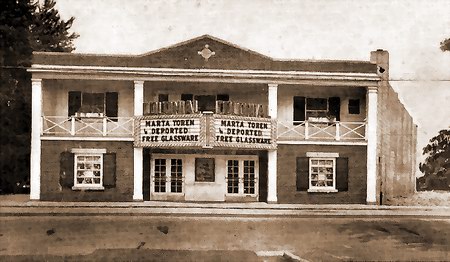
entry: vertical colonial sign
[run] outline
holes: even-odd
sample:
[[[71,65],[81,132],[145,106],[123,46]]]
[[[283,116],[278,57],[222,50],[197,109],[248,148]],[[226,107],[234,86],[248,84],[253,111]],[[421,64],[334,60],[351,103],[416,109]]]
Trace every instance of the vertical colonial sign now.
[[[185,115],[161,115],[137,117],[135,121],[135,147],[200,147],[205,145],[201,122],[202,118],[202,114],[187,114]]]
[[[223,115],[215,115],[214,120],[214,124],[215,136],[213,146],[222,147],[244,148],[255,149],[272,149],[276,148],[276,141],[274,141],[276,130],[271,120],[267,118],[246,117]]]
[[[275,149],[276,145],[275,136],[276,130],[272,120],[267,118],[247,117],[230,115],[208,114],[185,114],[183,115],[152,115],[136,117],[135,122],[135,140],[134,145],[137,147],[148,147],[171,148],[181,147],[226,148],[259,149]]]

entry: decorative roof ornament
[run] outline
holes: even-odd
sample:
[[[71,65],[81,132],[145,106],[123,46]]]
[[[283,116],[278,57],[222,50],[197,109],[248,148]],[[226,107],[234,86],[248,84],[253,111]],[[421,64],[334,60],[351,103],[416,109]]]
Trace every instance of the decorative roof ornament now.
[[[205,60],[205,61],[209,61],[208,60],[211,56],[215,55],[215,52],[214,52],[209,49],[209,45],[207,43],[201,51],[198,51],[198,54],[202,56]]]

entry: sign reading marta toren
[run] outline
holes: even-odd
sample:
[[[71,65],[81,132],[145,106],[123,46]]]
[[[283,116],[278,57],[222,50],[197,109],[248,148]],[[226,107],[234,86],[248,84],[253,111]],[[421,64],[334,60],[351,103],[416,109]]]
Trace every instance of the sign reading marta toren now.
[[[208,116],[201,114],[191,115],[172,115],[145,116],[136,118],[135,141],[135,147],[164,147],[168,148],[185,147],[227,147],[251,149],[272,149],[277,147],[274,140],[275,134],[274,128],[270,119],[248,117],[217,115],[212,115]]]

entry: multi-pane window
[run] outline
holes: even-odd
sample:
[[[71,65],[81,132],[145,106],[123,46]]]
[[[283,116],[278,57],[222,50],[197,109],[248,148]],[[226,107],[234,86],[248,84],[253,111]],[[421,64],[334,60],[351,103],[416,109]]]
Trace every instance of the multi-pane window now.
[[[253,195],[257,194],[257,165],[256,167],[257,161],[253,160],[242,160],[235,159],[227,161],[227,178],[226,176],[227,184],[227,194],[246,194]]]
[[[335,158],[310,158],[309,172],[310,178],[310,189],[314,190],[315,189],[319,190],[326,189],[324,190],[331,189],[336,189],[335,176]]]
[[[155,159],[154,163],[154,180],[153,178],[154,184],[154,192],[166,192],[166,159]]]
[[[180,159],[171,159],[171,174],[170,178],[171,186],[171,192],[178,192],[178,193],[182,192],[183,176],[182,164],[182,160]]]
[[[157,158],[154,159],[153,180],[153,192],[160,193],[183,193],[183,163],[182,159],[175,159]]]
[[[75,166],[74,187],[79,188],[103,188],[103,154],[75,154]]]
[[[244,172],[243,176],[244,184],[244,194],[255,194],[255,161],[251,160],[245,160],[244,163]]]
[[[227,167],[227,192],[231,194],[235,193],[239,193],[239,161],[237,160],[228,160]]]

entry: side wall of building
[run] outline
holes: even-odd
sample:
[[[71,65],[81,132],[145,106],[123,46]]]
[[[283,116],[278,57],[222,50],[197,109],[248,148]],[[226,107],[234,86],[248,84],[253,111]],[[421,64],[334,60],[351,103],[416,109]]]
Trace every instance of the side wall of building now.
[[[319,145],[278,145],[278,166],[277,175],[278,173],[277,185],[278,203],[285,203],[314,204],[331,204],[346,203],[344,204],[355,203],[364,204],[366,197],[366,158],[367,147],[358,145],[351,146],[349,145],[335,145],[331,146]],[[344,192],[328,193],[322,193],[302,191],[297,191],[297,158],[305,157],[307,152],[317,152],[338,153],[340,157],[348,158],[348,190]]]
[[[410,195],[415,192],[416,151],[417,127],[414,123],[412,118],[407,111],[399,99],[398,95],[389,84],[385,83],[379,86],[378,95],[379,99],[378,110],[378,152],[379,164],[378,169],[380,194],[378,197],[382,203],[388,204],[390,199],[397,197]]]
[[[132,201],[133,191],[133,142],[119,142],[69,141],[42,141],[41,176],[41,200],[50,201]],[[89,148],[106,149],[106,153],[115,153],[115,177],[114,186],[108,187],[101,191],[78,190],[74,190],[69,186],[62,185],[61,180],[63,166],[62,159],[62,154],[70,152],[73,148]]]
[[[396,197],[407,196],[415,192],[416,153],[417,147],[417,125],[415,125],[413,119],[400,100],[398,95],[389,83],[389,56],[388,52],[381,50],[371,52],[371,62],[378,64],[378,73],[383,80],[379,82],[378,91],[378,139],[377,143],[378,163],[378,193],[377,200],[383,204],[389,204],[389,200]]]

